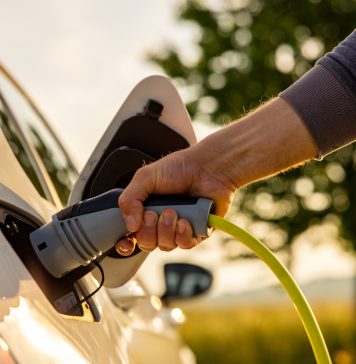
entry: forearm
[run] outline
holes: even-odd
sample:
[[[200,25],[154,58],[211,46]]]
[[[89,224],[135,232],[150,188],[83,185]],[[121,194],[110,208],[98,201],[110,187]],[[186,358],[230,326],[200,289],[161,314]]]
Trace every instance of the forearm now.
[[[217,175],[225,176],[238,188],[257,180],[262,179],[316,157],[318,153],[313,140],[297,113],[282,99],[277,97],[255,111],[249,114],[239,121],[233,123],[203,140],[195,148],[201,165],[211,165],[210,169]]]
[[[139,237],[139,247],[149,252],[158,246],[163,250],[171,250],[178,246],[185,249],[194,246],[197,242],[187,221],[180,219],[174,211],[167,209],[159,217],[155,215],[147,216],[148,212],[144,213],[143,202],[150,193],[164,194],[179,193],[210,198],[215,202],[216,214],[224,216],[230,205],[237,188],[278,173],[309,160],[322,157],[328,153],[356,139],[356,69],[355,65],[356,49],[356,32],[332,52],[321,59],[318,66],[314,68],[297,82],[277,97],[248,115],[224,128],[191,147],[172,154],[138,170],[130,183],[120,197],[120,204],[128,229]],[[131,250],[126,248],[125,253],[130,253],[134,247],[131,242]],[[120,251],[121,243],[116,247]]]

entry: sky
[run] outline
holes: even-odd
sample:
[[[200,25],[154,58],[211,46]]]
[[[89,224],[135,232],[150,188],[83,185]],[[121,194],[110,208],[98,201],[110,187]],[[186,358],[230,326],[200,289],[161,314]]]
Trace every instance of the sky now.
[[[83,166],[99,138],[130,91],[142,78],[154,74],[163,74],[160,69],[147,61],[147,53],[160,51],[166,44],[177,46],[185,57],[194,57],[194,40],[197,36],[196,29],[187,23],[183,24],[176,21],[176,14],[182,0],[103,0],[99,2],[87,0],[30,0],[0,0],[0,59],[26,89],[47,117],[79,167]],[[141,270],[145,276],[162,275],[161,260],[185,260],[201,263],[214,271],[216,279],[215,290],[218,294],[246,289],[252,285],[265,284],[274,280],[260,261],[248,262],[226,262],[223,251],[214,237],[204,243],[204,248],[189,252],[163,253],[157,252],[147,259]],[[331,242],[315,247],[301,242],[296,255],[295,270],[296,277],[301,280],[316,279],[329,274],[335,277],[349,275],[355,271],[355,261],[338,246]],[[194,123],[198,139],[211,132],[211,127]],[[154,290],[160,291],[156,279],[145,282]]]
[[[84,164],[99,138],[130,91],[140,80],[149,75],[163,73],[159,68],[146,60],[147,54],[158,51],[166,44],[179,46],[188,55],[194,33],[189,25],[179,25],[175,20],[175,14],[181,0],[152,0],[148,1],[130,0],[106,0],[98,2],[83,0],[70,1],[44,0],[23,1],[19,0],[0,0],[0,22],[1,26],[0,43],[0,59],[31,95],[44,113],[80,166]]]

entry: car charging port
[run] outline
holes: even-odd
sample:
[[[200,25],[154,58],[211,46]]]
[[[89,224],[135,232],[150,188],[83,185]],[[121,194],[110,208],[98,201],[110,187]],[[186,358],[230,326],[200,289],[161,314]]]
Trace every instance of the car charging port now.
[[[82,299],[90,293],[81,279],[86,272],[78,272],[74,271],[64,277],[56,278],[50,275],[42,265],[34,252],[28,235],[39,227],[37,224],[30,220],[9,209],[0,206],[0,229],[16,253],[51,304],[57,312],[68,317],[79,318],[91,321],[99,321],[99,314],[92,299],[88,299],[85,303],[79,304]]]

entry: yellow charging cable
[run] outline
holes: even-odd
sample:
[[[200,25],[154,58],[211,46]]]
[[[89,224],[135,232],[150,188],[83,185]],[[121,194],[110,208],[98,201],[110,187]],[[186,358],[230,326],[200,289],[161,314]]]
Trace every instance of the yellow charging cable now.
[[[308,303],[301,290],[288,271],[273,253],[261,242],[250,234],[239,227],[215,215],[210,214],[208,221],[209,226],[217,229],[231,235],[255,253],[274,273],[292,300],[300,317],[310,341],[316,360],[318,364],[332,364],[330,356],[324,339],[315,317]]]

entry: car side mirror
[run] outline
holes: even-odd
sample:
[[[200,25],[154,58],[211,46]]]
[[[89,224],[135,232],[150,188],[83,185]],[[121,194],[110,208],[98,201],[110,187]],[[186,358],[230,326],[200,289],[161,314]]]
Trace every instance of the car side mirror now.
[[[166,290],[162,297],[162,301],[167,302],[171,300],[185,299],[201,295],[209,290],[213,281],[213,276],[211,272],[206,269],[196,265],[185,263],[168,263],[164,265],[164,274]]]

